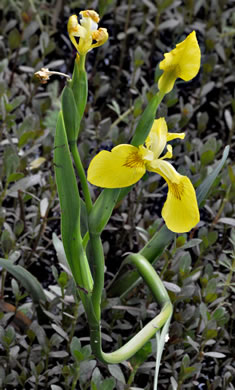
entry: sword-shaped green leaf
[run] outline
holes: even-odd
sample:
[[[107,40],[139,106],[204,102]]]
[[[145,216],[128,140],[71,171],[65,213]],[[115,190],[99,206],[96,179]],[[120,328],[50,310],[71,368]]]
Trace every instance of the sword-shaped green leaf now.
[[[80,198],[77,185],[76,178],[72,162],[66,134],[64,124],[62,113],[60,112],[57,123],[55,139],[55,144],[54,161],[55,165],[56,181],[59,197],[61,209],[61,223],[62,239],[67,259],[68,262],[75,280],[79,287],[91,292],[93,284],[89,266],[82,244],[82,238],[80,232]]]
[[[230,147],[227,145],[224,150],[223,155],[221,159],[218,163],[216,167],[209,176],[207,176],[197,189],[196,192],[198,204],[200,208],[200,206],[204,200],[214,182],[223,166],[228,156],[229,151]]]
[[[0,258],[0,266],[7,270],[8,272],[12,274],[14,278],[18,280],[29,293],[35,303],[38,304],[41,300],[41,302],[45,303],[47,299],[44,293],[43,289],[38,281],[32,274],[22,267],[23,266],[13,264],[11,261],[6,259]]]

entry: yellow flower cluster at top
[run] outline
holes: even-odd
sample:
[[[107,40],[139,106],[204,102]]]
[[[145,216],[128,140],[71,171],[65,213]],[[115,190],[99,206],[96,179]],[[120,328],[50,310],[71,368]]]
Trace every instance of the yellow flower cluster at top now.
[[[69,18],[68,25],[68,30],[69,36],[77,51],[79,55],[85,55],[91,50],[96,47],[103,45],[108,39],[108,33],[106,28],[98,28],[99,19],[99,15],[93,10],[80,11],[81,19],[79,24],[77,15],[73,15]],[[78,43],[75,37],[80,38]],[[92,42],[96,41],[96,43]]]

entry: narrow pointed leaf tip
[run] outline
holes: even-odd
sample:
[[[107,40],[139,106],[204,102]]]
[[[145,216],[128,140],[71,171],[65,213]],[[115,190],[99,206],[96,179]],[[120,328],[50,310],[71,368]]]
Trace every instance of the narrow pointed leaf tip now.
[[[181,78],[185,81],[188,81],[194,78],[198,73],[200,68],[201,56],[200,47],[199,47],[195,31],[191,32],[184,41],[176,45],[176,48],[169,52],[164,54],[164,60],[160,62],[159,67],[161,69],[164,71],[160,78],[158,82],[158,87],[161,92],[168,93],[172,90],[175,82],[177,78]]]
[[[136,146],[124,144],[114,147],[110,152],[106,151],[102,151],[95,156],[88,167],[88,181],[97,186],[105,188],[121,188],[131,186],[141,179],[147,170],[158,173],[164,178],[168,185],[168,195],[162,211],[162,215],[168,228],[174,232],[180,233],[189,231],[198,223],[200,219],[196,196],[194,188],[190,180],[185,176],[180,175],[171,164],[164,160],[172,157],[172,146],[166,143],[177,138],[184,139],[184,133],[169,133],[166,122],[164,118],[158,118],[154,123],[144,145]],[[168,151],[160,158],[166,146]]]

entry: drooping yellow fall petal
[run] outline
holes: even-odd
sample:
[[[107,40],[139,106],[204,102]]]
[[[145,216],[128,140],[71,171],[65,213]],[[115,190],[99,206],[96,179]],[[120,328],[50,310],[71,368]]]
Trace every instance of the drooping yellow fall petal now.
[[[184,41],[176,45],[176,48],[169,52],[164,54],[164,60],[160,62],[159,67],[161,69],[164,71],[160,78],[158,82],[158,87],[161,92],[167,93],[171,91],[174,85],[175,80],[179,77],[185,81],[189,81],[195,77],[199,71],[201,58],[200,48],[198,44],[195,31],[193,31]]]
[[[176,171],[170,163],[163,160],[157,160],[152,163],[151,170],[160,174],[166,181],[168,185],[168,193],[167,198],[162,210],[162,216],[168,228],[172,231],[178,233],[182,233],[190,231],[194,227],[196,226],[200,219],[195,190],[189,178],[181,175]]]
[[[200,220],[200,218],[196,196],[194,188],[189,178],[185,176],[182,176],[179,184],[177,185],[169,182],[168,185],[169,188],[167,198],[162,210],[162,215],[165,221],[167,226],[171,231],[179,233],[189,232],[193,227],[195,227]]]
[[[118,145],[109,152],[104,150],[98,153],[92,160],[88,168],[87,177],[88,181],[92,184],[104,188],[120,188],[127,187],[137,182],[143,176],[146,171],[143,153],[140,149],[134,146],[125,144],[123,145]]]

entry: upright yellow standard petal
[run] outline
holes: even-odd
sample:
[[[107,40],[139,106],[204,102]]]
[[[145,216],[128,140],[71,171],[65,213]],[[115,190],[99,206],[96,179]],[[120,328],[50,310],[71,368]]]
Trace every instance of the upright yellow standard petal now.
[[[162,216],[165,221],[168,228],[170,230],[177,233],[182,233],[190,231],[194,227],[196,226],[200,219],[195,190],[189,178],[178,174],[177,172],[170,163],[162,160],[156,160],[152,165],[152,170],[160,174],[166,181],[168,185],[168,193],[167,198],[162,210]]]
[[[201,58],[200,48],[198,44],[195,31],[193,31],[184,41],[176,45],[176,48],[169,52],[164,54],[164,60],[160,62],[159,68],[164,71],[158,82],[158,86],[160,91],[167,93],[171,91],[174,85],[175,80],[179,77],[185,81],[188,81],[195,77],[199,71]]]
[[[154,121],[153,125],[149,134],[145,142],[147,148],[153,152],[155,158],[158,158],[164,149],[167,141],[168,128],[166,123],[165,118],[162,117]]]
[[[143,153],[140,149],[131,145],[118,145],[117,147],[113,148],[111,152],[106,151],[102,151],[93,158],[88,168],[87,179],[92,184],[104,188],[120,188],[127,187],[137,182],[143,176],[146,171]]]

